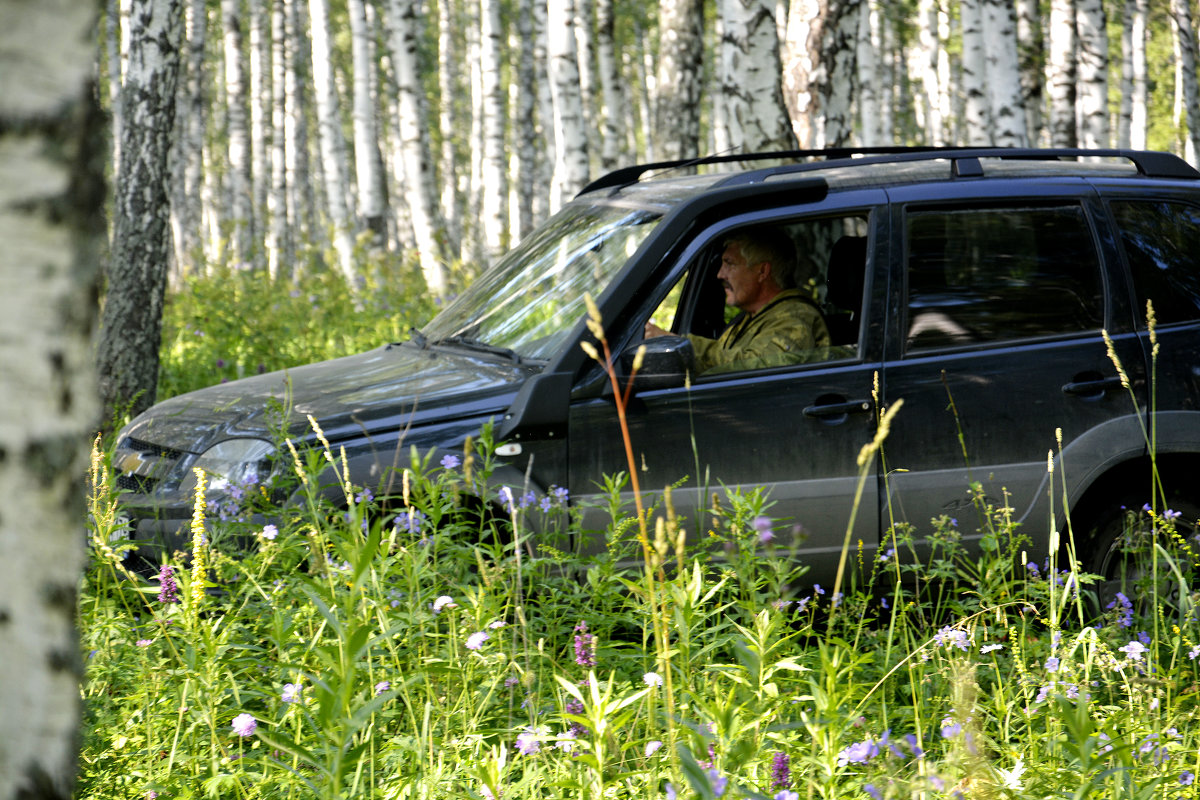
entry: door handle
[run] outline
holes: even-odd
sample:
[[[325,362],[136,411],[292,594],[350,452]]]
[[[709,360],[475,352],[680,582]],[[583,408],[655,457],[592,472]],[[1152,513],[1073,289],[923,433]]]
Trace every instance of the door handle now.
[[[810,417],[823,418],[842,416],[853,413],[865,413],[871,410],[873,403],[869,400],[855,400],[846,402],[820,403],[808,406],[803,409],[803,414]]]
[[[1066,394],[1085,397],[1098,397],[1110,390],[1121,388],[1122,384],[1120,377],[1115,376],[1093,380],[1073,381],[1066,384],[1062,387],[1062,391]]]

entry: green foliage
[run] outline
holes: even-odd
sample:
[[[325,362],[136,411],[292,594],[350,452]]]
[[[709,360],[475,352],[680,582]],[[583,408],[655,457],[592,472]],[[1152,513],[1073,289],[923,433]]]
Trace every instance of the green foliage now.
[[[1051,612],[1064,595],[1090,597],[1088,578],[1074,569],[1014,563],[1014,528],[1003,509],[981,508],[980,524],[993,542],[972,556],[960,545],[956,520],[934,520],[938,543],[919,567],[905,554],[904,535],[872,564],[852,554],[854,579],[843,596],[804,582],[803,570],[776,540],[765,494],[727,492],[712,529],[721,546],[683,553],[685,567],[659,577],[651,600],[641,575],[620,573],[609,555],[586,560],[569,554],[569,538],[543,544],[530,523],[574,537],[583,533],[558,500],[510,503],[507,519],[480,518],[469,499],[485,492],[492,443],[486,434],[458,458],[439,465],[414,452],[402,495],[380,499],[351,486],[342,509],[323,505],[313,490],[304,509],[271,531],[235,519],[204,519],[210,572],[198,578],[182,553],[166,559],[180,585],[177,602],[159,601],[160,581],[130,573],[110,539],[117,525],[102,453],[92,473],[92,551],[80,607],[87,680],[80,797],[492,797],[635,798],[676,796],[789,798],[794,790],[823,798],[888,797],[1086,798],[1182,796],[1200,765],[1196,715],[1200,630],[1190,602],[1159,596],[1153,580],[1081,622]],[[1153,553],[1161,573],[1192,579],[1191,543],[1172,515],[1149,512],[1131,518],[1131,527],[1165,531]],[[669,615],[665,669],[646,622],[653,613]],[[327,454],[299,453],[298,463],[311,484]],[[625,481],[611,481],[614,529],[631,525],[616,498]],[[952,591],[964,576],[974,592]]]
[[[168,297],[164,311],[158,399],[162,399],[225,381],[350,354],[409,338],[409,328],[423,326],[436,311],[434,300],[426,295],[418,271],[390,259],[364,267],[361,287],[351,287],[337,272],[323,271],[302,274],[293,282],[273,282],[263,273],[220,267],[205,275],[191,277]]]

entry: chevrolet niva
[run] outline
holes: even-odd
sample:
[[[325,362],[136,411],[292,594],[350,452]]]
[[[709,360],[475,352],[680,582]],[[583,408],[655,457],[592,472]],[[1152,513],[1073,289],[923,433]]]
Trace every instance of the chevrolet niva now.
[[[849,530],[870,559],[896,521],[914,525],[917,552],[928,552],[931,519],[968,516],[979,497],[1010,508],[1040,562],[1052,531],[1072,526],[1084,568],[1115,580],[1125,515],[1149,502],[1195,521],[1200,505],[1200,173],[1175,156],[1154,152],[951,148],[771,153],[628,167],[601,178],[515,247],[409,340],[338,359],[239,380],[169,399],[144,412],[121,431],[113,460],[134,540],[165,549],[184,547],[198,466],[209,474],[209,502],[229,502],[243,485],[291,468],[279,436],[313,443],[312,417],[336,453],[344,451],[351,483],[378,492],[394,488],[411,446],[441,460],[494,420],[494,485],[523,492],[567,488],[572,505],[593,506],[605,476],[627,469],[611,383],[602,366],[587,354],[586,297],[594,298],[618,372],[627,377],[637,348],[646,347],[626,413],[643,488],[674,486],[674,505],[687,519],[702,519],[712,487],[765,487],[772,517],[801,524],[807,536],[794,546],[815,581],[830,579]],[[765,360],[701,370],[695,348],[735,324],[725,245],[740,234],[768,229],[783,233],[795,248],[790,284],[821,330],[808,347]],[[904,400],[856,505],[860,449],[875,436],[882,410]],[[979,547],[979,535],[963,524],[964,544]],[[1153,490],[1151,452],[1164,488]],[[337,503],[341,481],[330,480],[327,495]]]

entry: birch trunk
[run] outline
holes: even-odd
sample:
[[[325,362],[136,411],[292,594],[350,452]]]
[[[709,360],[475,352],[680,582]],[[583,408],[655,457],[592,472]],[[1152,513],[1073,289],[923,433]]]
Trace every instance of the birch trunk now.
[[[285,0],[274,0],[271,4],[271,108],[270,189],[267,201],[269,231],[266,242],[269,276],[274,280],[291,277],[291,265],[293,258],[291,234],[295,220],[289,211],[287,173],[287,97],[286,86],[288,69],[287,6]]]
[[[1179,57],[1178,62],[1180,78],[1179,85],[1183,109],[1186,116],[1187,138],[1186,156],[1194,162],[1200,152],[1200,93],[1197,86],[1197,56],[1195,34],[1189,0],[1171,0],[1171,16],[1175,30]]]
[[[95,430],[97,414],[91,344],[104,220],[105,185],[99,168],[107,159],[104,121],[95,102],[95,32],[97,5],[64,0],[8,4],[0,34],[0,213],[0,364],[0,454],[0,494],[8,503],[0,519],[0,744],[0,798],[68,798],[74,795],[79,743],[81,661],[75,629],[76,595],[84,557],[80,532],[84,513],[80,477],[87,469],[82,446]]]
[[[100,396],[106,421],[124,413],[136,414],[153,404],[156,396],[163,301],[171,249],[166,180],[175,109],[175,97],[182,31],[182,3],[178,0],[135,0],[130,18],[134,27],[122,102],[127,124],[123,127],[122,166],[115,185],[112,255],[97,358]]]
[[[547,0],[533,0],[534,37],[533,41],[535,78],[537,85],[537,114],[541,122],[543,155],[537,162],[536,182],[538,186],[546,187],[544,191],[537,192],[533,199],[533,213],[535,221],[548,218],[552,207],[554,171],[558,158],[558,134],[554,121],[554,104],[550,78],[550,59],[548,49],[548,9]]]
[[[986,81],[992,142],[998,146],[1023,147],[1028,143],[1025,127],[1025,108],[1021,84],[1018,51],[1017,23],[1014,6],[1011,0],[982,0]]]
[[[328,0],[309,0],[311,27],[312,64],[321,159],[320,164],[324,178],[326,209],[341,273],[352,286],[357,280],[353,262],[353,239],[347,198],[347,172],[344,140],[338,108],[338,98],[332,70],[332,55],[328,17]]]
[[[944,120],[942,115],[940,98],[941,92],[938,70],[938,61],[943,48],[938,29],[938,6],[936,0],[920,0],[918,34],[921,54],[920,65],[920,80],[923,88],[926,113],[924,129],[927,143],[938,147],[945,143],[944,132]]]
[[[601,109],[601,145],[600,160],[602,169],[606,171],[613,169],[617,166],[624,148],[625,131],[629,117],[616,51],[614,35],[614,0],[597,0],[596,9],[597,28],[596,47],[599,79],[603,103]]]
[[[506,130],[505,97],[501,77],[504,66],[504,51],[502,39],[501,0],[483,0],[481,7],[481,76],[483,140],[481,195],[481,220],[485,257],[488,264],[502,255],[508,242],[507,226],[508,173],[506,159],[505,136]]]
[[[1131,54],[1131,100],[1129,134],[1129,146],[1135,149],[1145,149],[1147,145],[1148,113],[1148,101],[1147,24],[1149,12],[1147,0],[1130,0],[1133,7]]]
[[[1077,86],[1081,145],[1085,147],[1102,148],[1110,146],[1108,99],[1108,49],[1105,12],[1102,0],[1077,0],[1078,70]]]
[[[1040,142],[1044,119],[1043,104],[1045,95],[1043,87],[1044,74],[1040,66],[1044,53],[1042,27],[1038,0],[1017,0],[1017,24],[1018,60],[1023,105],[1025,114],[1025,131],[1029,144],[1035,146]]]
[[[820,101],[819,80],[822,73],[819,44],[825,30],[828,5],[822,0],[792,0],[788,15],[788,27],[783,46],[784,95],[795,136],[801,148],[815,148],[823,146],[823,114]]]
[[[660,34],[653,130],[657,151],[654,158],[669,160],[694,157],[700,154],[700,113],[703,71],[703,0],[659,0],[659,14]]]
[[[1076,48],[1075,5],[1074,0],[1051,0],[1048,30],[1049,41],[1047,71],[1047,90],[1049,98],[1049,134],[1051,147],[1074,147],[1078,141],[1076,123]]]
[[[855,41],[863,0],[829,0],[828,36],[821,42],[821,61],[827,80],[821,84],[821,97],[824,114],[824,140],[826,148],[851,146],[854,126],[854,98],[858,92]]]
[[[387,8],[390,27],[390,53],[396,73],[398,116],[397,122],[407,204],[417,245],[420,265],[428,290],[436,296],[444,296],[447,291],[444,250],[439,241],[442,234],[443,223],[437,205],[432,152],[429,133],[425,125],[424,94],[420,79],[421,72],[418,47],[420,39],[420,0],[389,0]]]
[[[386,233],[384,187],[379,146],[376,100],[373,88],[376,66],[372,51],[373,32],[368,24],[367,11],[363,0],[346,0],[351,33],[351,49],[353,72],[353,112],[354,160],[357,194],[356,206],[359,217],[359,230],[369,233],[371,246],[377,248],[384,245]]]
[[[880,146],[883,142],[883,131],[882,108],[884,103],[882,97],[883,85],[880,80],[878,59],[883,58],[884,54],[879,48],[879,11],[874,0],[863,0],[859,19],[856,56],[859,88],[857,96],[861,144],[865,146]]]
[[[973,146],[984,146],[990,144],[991,123],[988,96],[988,77],[986,71],[985,37],[981,0],[962,0],[960,7],[962,34],[961,90],[964,97],[966,144]]]
[[[252,219],[257,223],[252,231],[253,251],[259,250],[258,241],[263,233],[260,222],[267,205],[267,196],[270,185],[270,171],[267,158],[268,136],[268,119],[271,103],[269,66],[271,62],[269,38],[265,34],[264,27],[270,25],[265,16],[263,0],[248,0],[247,15],[249,22],[249,65],[250,160]]]
[[[727,147],[736,152],[752,152],[795,148],[783,97],[782,74],[774,0],[723,0],[721,15],[724,33],[722,39],[720,99],[725,109]]]
[[[510,228],[513,241],[518,241],[534,228],[534,201],[538,155],[537,143],[542,135],[536,115],[535,48],[528,46],[534,37],[532,0],[518,0],[517,21],[510,40],[510,50],[514,55],[515,80],[511,83],[510,104],[512,111],[513,127],[511,172],[513,177],[510,201]]]
[[[457,44],[454,35],[454,16],[451,0],[437,0],[438,32],[438,75],[439,99],[438,118],[440,129],[443,133],[439,156],[441,180],[441,208],[444,215],[444,233],[447,252],[459,252],[462,245],[462,229],[461,196],[458,190],[459,170],[454,148],[454,137],[450,132],[459,130],[459,118],[456,100],[459,96],[461,81],[458,68],[460,48]],[[422,261],[422,270],[431,268]]]
[[[224,77],[226,130],[229,165],[226,187],[229,193],[230,257],[234,264],[241,264],[250,258],[253,237],[252,180],[250,157],[250,140],[247,117],[247,102],[242,51],[242,20],[238,0],[221,0],[225,68]]]
[[[588,178],[589,160],[580,89],[575,34],[575,8],[573,0],[554,0],[548,4],[547,31],[548,68],[554,109],[554,126],[556,133],[556,157],[550,210],[556,210],[583,188]]]
[[[175,147],[177,187],[171,202],[172,223],[176,270],[180,276],[195,271],[197,260],[203,258],[201,190],[203,179],[203,149],[207,110],[204,54],[207,36],[207,18],[204,0],[187,0],[185,27],[186,66],[183,70],[185,81],[177,96],[177,128],[179,132]]]

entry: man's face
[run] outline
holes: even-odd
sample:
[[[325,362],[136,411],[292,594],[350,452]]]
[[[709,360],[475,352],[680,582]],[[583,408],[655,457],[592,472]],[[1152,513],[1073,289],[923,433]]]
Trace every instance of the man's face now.
[[[753,311],[763,288],[763,276],[765,264],[748,265],[738,244],[733,243],[727,246],[722,256],[722,264],[716,276],[724,287],[726,304],[740,309]]]

